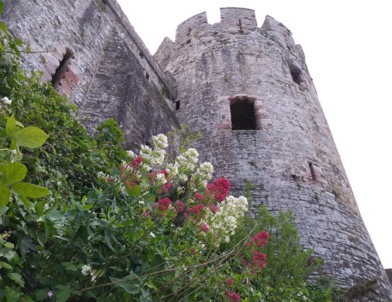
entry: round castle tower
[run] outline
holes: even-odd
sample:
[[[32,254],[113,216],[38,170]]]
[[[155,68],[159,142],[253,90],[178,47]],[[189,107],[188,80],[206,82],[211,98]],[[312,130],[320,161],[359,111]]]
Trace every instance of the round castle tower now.
[[[304,54],[300,46],[295,44],[289,30],[271,17],[267,16],[261,28],[257,27],[254,10],[240,8],[221,8],[221,23],[208,25],[206,13],[199,14],[178,25],[175,43],[166,38],[155,55],[162,67],[173,74],[178,83],[178,95],[176,101],[176,113],[180,123],[189,125],[191,130],[203,132],[203,138],[194,143],[204,161],[209,161],[215,166],[215,177],[226,176],[231,182],[235,193],[243,193],[247,180],[253,183],[253,197],[256,204],[266,204],[271,211],[292,210],[297,218],[297,224],[304,247],[314,249],[316,255],[325,259],[321,274],[332,276],[344,287],[350,287],[361,282],[378,279],[380,296],[391,297],[391,287],[359,212],[355,199],[317,96],[315,88],[306,66]]]

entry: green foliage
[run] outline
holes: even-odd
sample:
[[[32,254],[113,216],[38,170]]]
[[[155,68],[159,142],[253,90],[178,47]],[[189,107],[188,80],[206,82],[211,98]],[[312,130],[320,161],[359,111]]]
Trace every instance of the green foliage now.
[[[7,206],[12,192],[24,197],[34,198],[43,197],[49,194],[49,190],[46,188],[24,182],[22,182],[25,178],[27,174],[27,168],[23,163],[19,162],[23,156],[19,149],[20,145],[31,148],[38,148],[45,142],[48,136],[40,129],[36,127],[28,127],[24,128],[20,122],[16,121],[14,115],[7,117],[4,114],[4,107],[8,106],[8,102],[4,102],[2,98],[0,103],[3,113],[0,112],[0,124],[6,125],[0,132],[0,204],[1,207]]]
[[[120,157],[124,157],[124,151],[121,147],[122,133],[112,119],[99,127],[96,140],[89,136],[86,130],[76,117],[77,113],[75,106],[70,104],[65,97],[58,94],[56,90],[52,88],[50,83],[40,83],[40,73],[33,73],[30,77],[20,68],[19,61],[20,52],[14,49],[18,49],[20,43],[15,41],[7,32],[0,36],[0,46],[6,51],[0,52],[0,96],[6,96],[12,100],[12,108],[22,124],[33,125],[41,129],[49,135],[46,144],[38,150],[31,150],[32,145],[26,139],[32,135],[39,135],[34,127],[27,127],[18,132],[14,137],[17,144],[21,139],[25,141],[24,148],[24,163],[32,173],[27,176],[27,181],[51,188],[52,194],[47,200],[51,202],[59,203],[63,207],[67,207],[70,203],[83,197],[96,182],[96,171],[109,171],[119,164]]]
[[[0,110],[0,301],[238,301],[240,295],[243,301],[309,301],[317,295],[327,297],[330,292],[309,287],[305,280],[315,265],[307,265],[312,253],[300,248],[292,214],[282,214],[272,217],[264,207],[260,209],[256,221],[243,219],[245,199],[231,197],[224,200],[228,192],[227,184],[222,178],[207,188],[205,183],[211,177],[212,169],[209,164],[197,165],[197,151],[178,146],[180,157],[173,154],[165,159],[163,147],[152,149],[142,148],[141,157],[135,155],[131,157],[121,148],[122,134],[114,120],[109,120],[98,127],[94,137],[90,137],[76,117],[76,108],[48,84],[41,84],[39,73],[28,76],[19,66],[20,47],[24,45],[9,34],[4,23],[0,23],[0,97],[12,99],[12,111],[20,122],[11,114],[11,108],[3,106]],[[269,243],[256,244],[252,239],[257,235],[265,235],[262,230],[270,231]],[[166,145],[162,138],[154,143]],[[264,269],[265,259],[263,253],[267,253],[267,264]],[[189,144],[190,139],[184,139],[185,145]]]

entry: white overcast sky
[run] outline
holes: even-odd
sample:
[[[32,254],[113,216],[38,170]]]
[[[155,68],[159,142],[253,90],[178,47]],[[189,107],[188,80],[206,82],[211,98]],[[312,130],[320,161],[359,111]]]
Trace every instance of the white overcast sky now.
[[[142,0],[138,1],[118,0],[131,23],[152,54],[166,36],[174,40],[177,24],[205,10],[210,24],[219,22],[219,7],[243,7],[255,10],[260,27],[266,15],[270,15],[290,29],[296,43],[301,45],[305,53],[307,65],[316,87],[321,104],[328,121],[347,173],[363,218],[385,268],[392,268],[392,199],[391,195],[392,183],[392,140],[391,136],[392,126],[392,20],[389,0],[331,0],[325,1],[303,0],[264,0],[252,1],[227,0],[161,1]]]

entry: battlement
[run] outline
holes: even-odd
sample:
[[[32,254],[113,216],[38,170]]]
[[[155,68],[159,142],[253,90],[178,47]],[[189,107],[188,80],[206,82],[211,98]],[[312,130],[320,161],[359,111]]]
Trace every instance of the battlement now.
[[[179,24],[176,31],[176,41],[189,40],[194,36],[201,32],[213,31],[247,34],[253,31],[258,30],[262,32],[270,34],[276,37],[281,43],[285,43],[291,46],[295,45],[292,35],[289,29],[287,28],[281,23],[267,15],[260,29],[258,26],[255,11],[251,9],[232,7],[220,8],[220,15],[221,19],[220,23],[214,24],[209,24],[208,21],[206,12],[203,12],[192,17]]]
[[[220,8],[220,14],[221,18],[220,27],[221,31],[236,31],[243,32],[256,29],[257,27],[257,22],[254,10],[250,9],[230,7],[231,8]],[[214,25],[209,24],[208,21],[206,12],[203,12],[188,19],[183,22],[177,27],[176,36],[176,40],[186,37],[189,37],[192,33],[209,29]]]
[[[192,31],[205,29],[206,26],[210,26],[210,24],[208,24],[207,16],[206,12],[202,12],[186,20],[179,25],[178,26],[176,32],[176,41],[184,37],[189,37]]]
[[[241,8],[221,8],[220,11],[221,19],[221,23],[220,21],[222,31],[226,31],[237,30],[241,33],[243,33],[248,30],[248,31],[253,30],[257,28],[257,22],[256,18],[255,11],[251,9]]]

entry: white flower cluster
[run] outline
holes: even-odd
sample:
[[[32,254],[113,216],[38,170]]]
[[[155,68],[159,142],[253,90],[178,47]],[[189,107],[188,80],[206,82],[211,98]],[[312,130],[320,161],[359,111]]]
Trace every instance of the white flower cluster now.
[[[169,164],[167,168],[169,170],[171,178],[177,178],[180,183],[185,183],[193,172],[197,166],[198,158],[199,155],[196,149],[190,148],[183,153],[177,156],[173,164]]]
[[[96,271],[92,269],[90,265],[83,265],[81,271],[82,275],[87,276],[91,276],[91,281],[95,281],[97,277],[97,275]]]
[[[145,163],[155,166],[161,166],[163,163],[165,159],[165,155],[166,153],[164,149],[157,148],[151,149],[149,146],[143,145],[141,147],[140,155]]]
[[[192,176],[191,181],[193,183],[195,188],[204,188],[207,186],[207,182],[211,180],[214,169],[212,164],[208,162],[205,162],[200,165],[196,171]]]
[[[226,197],[225,201],[220,204],[217,212],[208,211],[205,218],[205,222],[209,229],[209,233],[213,235],[214,241],[217,247],[221,242],[230,242],[230,236],[235,235],[235,230],[238,225],[238,220],[243,217],[246,211],[248,211],[248,203],[247,199],[243,195],[238,198],[231,196]]]
[[[163,134],[159,134],[157,135],[152,137],[153,143],[155,148],[158,149],[166,149],[168,146],[168,141],[167,137]]]
[[[11,101],[8,97],[4,97],[0,99],[0,116],[2,113],[11,114],[10,107],[12,103],[12,99]]]
[[[167,183],[166,177],[164,173],[158,172],[156,176],[156,177],[155,181],[157,186],[161,186]]]
[[[141,146],[140,156],[142,157],[144,162],[153,166],[160,166],[164,163],[165,159],[166,152],[165,150],[168,146],[168,140],[166,136],[162,134],[158,134],[158,135],[152,137],[154,147],[153,149],[148,146],[144,145]],[[135,156],[133,152],[132,151],[128,151],[128,153],[131,157]]]
[[[5,105],[10,105],[12,104],[12,100],[11,100],[7,97],[2,97],[4,98],[0,99],[1,103]]]

